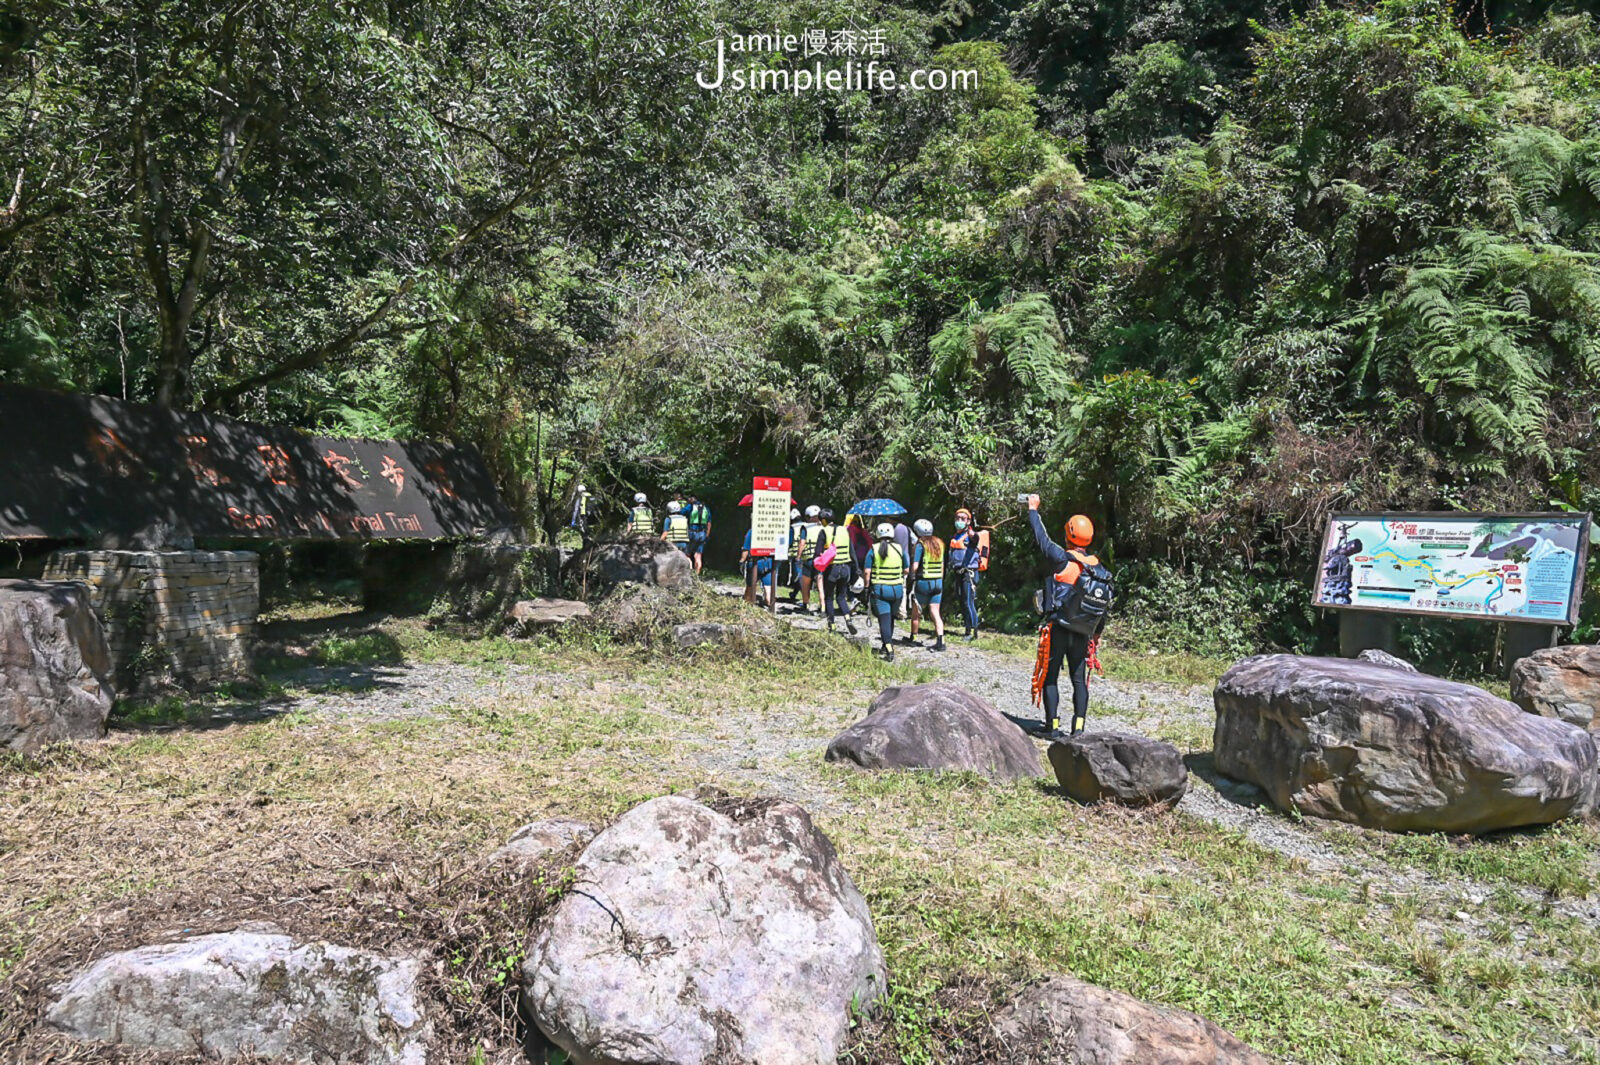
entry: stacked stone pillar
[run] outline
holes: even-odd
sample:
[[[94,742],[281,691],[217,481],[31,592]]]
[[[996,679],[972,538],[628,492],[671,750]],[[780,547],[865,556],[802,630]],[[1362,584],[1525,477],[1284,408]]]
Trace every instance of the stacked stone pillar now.
[[[45,580],[81,581],[90,588],[91,600],[106,629],[118,691],[129,692],[173,685],[188,688],[208,687],[252,677],[251,654],[260,597],[258,558],[254,552],[70,550],[54,553],[47,562]]]

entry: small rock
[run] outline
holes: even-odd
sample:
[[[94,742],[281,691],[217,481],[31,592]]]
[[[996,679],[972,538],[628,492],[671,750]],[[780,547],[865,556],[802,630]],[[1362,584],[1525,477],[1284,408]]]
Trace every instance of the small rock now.
[[[1511,700],[1529,713],[1558,719],[1581,728],[1593,728],[1600,703],[1600,645],[1567,645],[1559,647],[1541,649],[1514,663],[1511,680]]]
[[[102,737],[114,698],[111,654],[103,627],[93,608],[87,585],[71,581],[0,580],[0,748],[27,753],[59,740]]]
[[[828,746],[825,757],[830,761],[848,761],[867,769],[929,769],[976,772],[996,780],[1011,780],[1043,776],[1037,749],[1028,737],[987,701],[950,682],[890,687],[874,699],[865,718],[840,733]]]
[[[490,865],[526,868],[548,855],[588,841],[595,835],[594,829],[584,822],[571,819],[556,818],[529,823],[516,830],[504,845],[491,853],[488,860]]]
[[[593,839],[576,862],[576,888],[539,922],[523,968],[524,1004],[536,1026],[581,1065],[817,1065],[834,1062],[848,1034],[851,1010],[866,1006],[884,992],[886,973],[866,903],[839,862],[831,844],[799,806],[781,799],[723,800],[706,805],[677,795],[641,803]]]
[[[1380,649],[1371,648],[1362,651],[1357,655],[1357,659],[1377,665],[1403,670],[1412,673],[1420,672],[1415,665],[1404,659]]]
[[[559,627],[580,620],[586,620],[592,617],[590,606],[581,601],[545,598],[537,598],[530,600],[521,600],[514,604],[507,616],[508,627],[517,633],[522,634],[537,630]]]
[[[280,933],[238,930],[116,953],[94,962],[65,985],[44,1016],[47,1024],[78,1040],[226,1058],[250,1055],[294,1061],[334,1060],[351,1065],[423,1065],[431,1031],[417,987],[420,962],[320,942],[300,943]]]
[[[693,622],[676,626],[673,631],[674,642],[678,649],[684,650],[703,645],[720,645],[749,635],[748,631],[741,626],[712,622]]]
[[[1157,805],[1172,806],[1182,799],[1188,787],[1188,770],[1177,747],[1167,742],[1121,732],[1094,732],[1051,743],[1047,753],[1059,783],[1071,798],[1084,803],[1107,801],[1134,807]]]
[[[1271,1059],[1210,1021],[1187,1011],[1153,1004],[1061,974],[1029,989],[997,1015],[993,1023],[994,1035],[1010,1058],[1066,1065],[1272,1065]]]

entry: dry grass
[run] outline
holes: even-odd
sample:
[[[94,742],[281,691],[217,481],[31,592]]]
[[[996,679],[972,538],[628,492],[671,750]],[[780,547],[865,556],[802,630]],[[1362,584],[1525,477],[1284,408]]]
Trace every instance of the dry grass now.
[[[267,919],[294,933],[379,949],[425,951],[431,960],[427,990],[439,1010],[440,1060],[520,1061],[513,979],[529,923],[562,887],[560,862],[529,882],[483,868],[482,859],[520,823],[560,815],[602,824],[642,799],[711,782],[741,795],[775,790],[806,802],[870,903],[893,978],[886,1009],[861,1023],[850,1061],[875,1064],[995,1060],[986,1018],[1025,982],[1058,970],[1207,1015],[1266,1049],[1298,1061],[1358,1062],[1591,1060],[1600,1013],[1600,934],[1508,889],[1479,904],[1415,878],[1478,874],[1444,844],[1408,848],[1352,835],[1365,858],[1395,863],[1391,882],[1317,872],[1198,818],[1074,806],[1045,785],[992,786],[973,777],[862,773],[822,764],[818,747],[889,681],[913,676],[832,642],[676,656],[660,648],[619,648],[595,633],[558,641],[467,640],[389,624],[381,650],[488,677],[516,662],[536,679],[490,685],[425,717],[339,718],[293,710],[274,719],[214,728],[192,714],[171,732],[118,731],[106,742],[0,763],[0,1052],[22,1060],[108,1060],[102,1048],[78,1048],[30,1029],[50,983],[110,949]],[[1531,835],[1481,870],[1511,877],[1534,861],[1590,870],[1600,825]],[[1456,932],[1458,908],[1500,931],[1484,943]]]

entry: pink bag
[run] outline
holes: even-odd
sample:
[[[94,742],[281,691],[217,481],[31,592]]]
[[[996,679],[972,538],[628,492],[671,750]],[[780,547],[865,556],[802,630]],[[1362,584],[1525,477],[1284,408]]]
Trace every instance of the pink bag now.
[[[817,557],[814,563],[816,570],[820,572],[826,570],[833,560],[837,552],[837,547],[831,544]]]

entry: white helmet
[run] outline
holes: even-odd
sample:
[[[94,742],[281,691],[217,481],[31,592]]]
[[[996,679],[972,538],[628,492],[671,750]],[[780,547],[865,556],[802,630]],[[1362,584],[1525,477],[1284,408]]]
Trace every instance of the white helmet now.
[[[647,504],[647,497],[645,493],[641,492],[637,492],[634,496],[634,502],[637,504]]]
[[[668,512],[672,514],[676,514],[680,512],[681,506],[677,500],[673,500],[668,503],[667,508]]]
[[[884,539],[892,539],[894,536],[894,526],[886,522],[878,524],[876,528],[876,537],[881,540]]]
[[[805,508],[805,516],[808,518],[816,518],[820,516],[821,509],[819,505],[812,504]]]
[[[917,519],[913,525],[913,530],[918,537],[927,537],[933,535],[933,524],[927,519]]]
[[[587,493],[588,490],[585,485],[579,483],[576,490],[579,494]]]
[[[800,509],[792,508],[790,514],[791,521],[798,519],[801,515]]]

